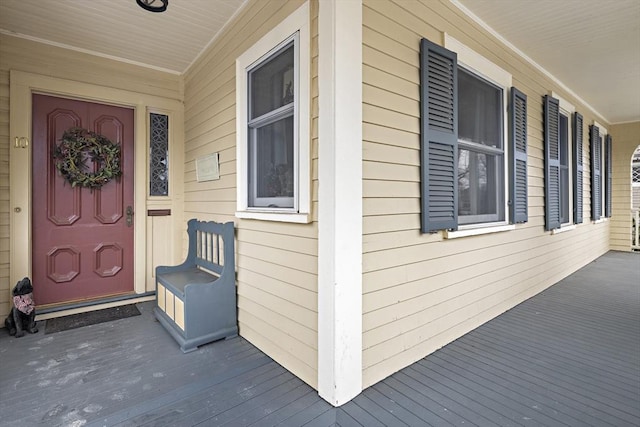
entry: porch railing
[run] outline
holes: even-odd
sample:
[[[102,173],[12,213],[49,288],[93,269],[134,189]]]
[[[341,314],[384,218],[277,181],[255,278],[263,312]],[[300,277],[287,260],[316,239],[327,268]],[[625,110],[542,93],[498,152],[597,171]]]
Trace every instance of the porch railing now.
[[[636,251],[640,251],[640,209],[636,208],[631,210],[632,216],[632,250]]]

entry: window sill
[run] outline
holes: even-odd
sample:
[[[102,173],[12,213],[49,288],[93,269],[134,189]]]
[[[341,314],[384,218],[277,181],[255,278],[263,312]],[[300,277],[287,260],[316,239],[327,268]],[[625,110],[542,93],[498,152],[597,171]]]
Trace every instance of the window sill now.
[[[473,228],[465,229],[454,231],[447,231],[445,230],[443,235],[444,239],[452,239],[473,236],[494,233],[515,230],[515,224],[506,224],[508,225],[493,226],[478,228]]]
[[[607,222],[609,218],[604,218],[604,217],[594,221],[592,219],[592,224],[599,224],[605,222]]]
[[[306,224],[311,222],[311,215],[307,213],[284,212],[262,211],[238,211],[234,214],[237,218],[246,219],[251,219],[268,221],[285,222]]]
[[[553,235],[562,233],[573,230],[577,227],[576,226],[575,224],[571,224],[569,225],[561,226],[561,228],[551,230],[551,234]]]

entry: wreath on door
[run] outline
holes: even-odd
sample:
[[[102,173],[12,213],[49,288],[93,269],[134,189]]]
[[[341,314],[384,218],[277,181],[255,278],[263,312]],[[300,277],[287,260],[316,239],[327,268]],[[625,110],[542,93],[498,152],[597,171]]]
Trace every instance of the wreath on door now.
[[[122,175],[121,164],[121,147],[103,136],[83,128],[73,127],[63,133],[60,144],[56,147],[53,154],[56,169],[73,187],[80,186],[92,189],[98,189],[111,180]],[[97,167],[91,167],[87,164],[88,159]]]

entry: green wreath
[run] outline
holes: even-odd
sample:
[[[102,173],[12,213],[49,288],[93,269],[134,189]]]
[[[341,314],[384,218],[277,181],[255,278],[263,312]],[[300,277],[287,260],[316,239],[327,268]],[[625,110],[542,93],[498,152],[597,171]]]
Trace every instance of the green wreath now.
[[[108,138],[83,128],[73,127],[64,132],[60,143],[55,149],[53,154],[56,168],[59,172],[73,187],[80,186],[92,189],[100,188],[114,178],[121,176],[122,172],[120,164],[121,160],[120,156],[121,150],[120,145],[112,143]],[[86,163],[87,158],[97,165],[97,169],[93,173]]]

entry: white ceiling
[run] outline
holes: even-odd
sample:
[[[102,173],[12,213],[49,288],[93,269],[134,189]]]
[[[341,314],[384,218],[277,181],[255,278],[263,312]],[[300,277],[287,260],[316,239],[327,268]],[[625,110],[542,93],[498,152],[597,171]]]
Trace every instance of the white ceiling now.
[[[601,114],[608,121],[615,123],[640,120],[640,0],[457,0],[501,36],[526,55],[549,72]]]
[[[184,72],[246,0],[169,0],[167,11],[160,13],[149,12],[138,6],[134,0],[0,0],[0,31],[84,51],[177,73]]]
[[[640,120],[640,0],[453,0],[467,9],[514,46],[554,76],[602,115],[605,120],[614,123]],[[0,32],[15,35],[176,73],[183,73],[245,2],[245,0],[169,0],[168,11],[161,13],[147,12],[136,5],[134,0],[0,0]]]

